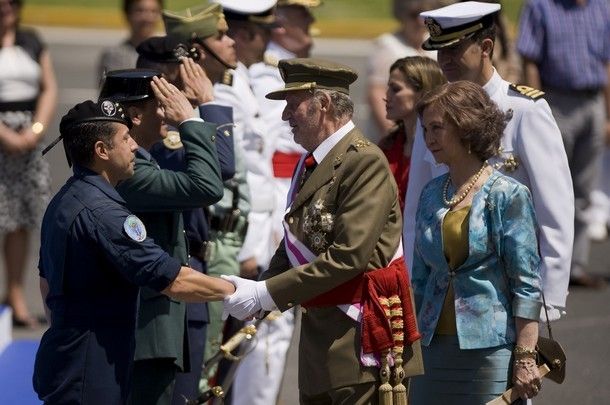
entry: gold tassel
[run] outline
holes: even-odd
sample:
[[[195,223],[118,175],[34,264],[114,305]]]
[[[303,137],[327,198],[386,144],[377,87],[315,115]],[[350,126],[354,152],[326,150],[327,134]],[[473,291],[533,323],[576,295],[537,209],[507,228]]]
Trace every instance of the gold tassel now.
[[[393,375],[394,379],[393,396],[393,405],[408,405],[408,399],[407,390],[403,382],[405,375],[404,370],[402,366],[403,362],[404,334],[404,326],[401,299],[396,295],[389,298],[391,318],[391,322],[394,344],[392,349],[392,353],[394,358],[394,371]]]
[[[393,396],[392,387],[390,383],[390,369],[387,358],[389,350],[385,349],[382,354],[380,373],[381,384],[379,388],[379,405],[393,405]]]
[[[390,348],[382,351],[381,356],[381,365],[379,373],[380,375],[381,384],[379,388],[379,405],[393,405],[393,399],[392,386],[390,383],[391,371],[388,362],[388,356],[390,352]],[[390,316],[390,305],[389,300],[385,297],[379,297],[379,301],[384,310],[385,314],[389,322]]]

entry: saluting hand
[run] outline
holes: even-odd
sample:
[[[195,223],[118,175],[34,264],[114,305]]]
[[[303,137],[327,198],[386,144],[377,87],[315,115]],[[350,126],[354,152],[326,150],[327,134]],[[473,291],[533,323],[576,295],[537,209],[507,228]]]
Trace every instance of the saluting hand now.
[[[159,116],[168,124],[176,128],[185,120],[194,117],[194,113],[190,103],[182,92],[181,92],[173,85],[168,82],[163,78],[154,77],[151,86],[156,98],[159,103]]]
[[[183,92],[193,107],[196,107],[214,99],[213,92],[213,85],[202,67],[190,58],[183,57],[181,58],[180,73],[181,79],[184,87]]]

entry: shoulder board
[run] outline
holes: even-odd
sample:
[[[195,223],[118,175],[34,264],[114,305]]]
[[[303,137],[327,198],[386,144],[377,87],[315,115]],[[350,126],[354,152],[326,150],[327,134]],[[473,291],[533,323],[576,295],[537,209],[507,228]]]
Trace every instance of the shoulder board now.
[[[534,100],[536,100],[540,98],[545,94],[543,91],[524,85],[522,85],[510,84],[509,88],[514,91],[519,93],[522,95]]]
[[[272,56],[267,53],[265,53],[263,60],[263,62],[267,65],[275,67],[278,67],[279,61],[278,59],[273,56]]]
[[[175,131],[168,131],[167,136],[163,139],[163,143],[165,147],[171,150],[175,150],[179,149],[183,147],[180,136],[179,132]]]
[[[233,74],[232,70],[228,70],[228,69],[224,71],[221,81],[221,83],[226,85],[231,86],[233,85]]]

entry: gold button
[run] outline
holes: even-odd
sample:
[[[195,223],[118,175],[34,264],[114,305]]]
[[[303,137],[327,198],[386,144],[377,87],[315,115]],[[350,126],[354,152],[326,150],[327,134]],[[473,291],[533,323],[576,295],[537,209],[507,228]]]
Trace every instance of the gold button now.
[[[289,217],[288,222],[289,224],[293,224],[294,220],[293,217]]]
[[[292,302],[288,302],[290,303],[287,303],[287,306],[290,308],[292,308],[294,304]]]

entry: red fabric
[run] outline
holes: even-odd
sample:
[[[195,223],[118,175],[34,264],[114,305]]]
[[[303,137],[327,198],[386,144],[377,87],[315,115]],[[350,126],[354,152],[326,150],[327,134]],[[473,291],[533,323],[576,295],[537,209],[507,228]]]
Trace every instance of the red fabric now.
[[[302,304],[305,307],[321,307],[348,304],[361,303],[363,311],[361,340],[363,353],[371,353],[390,348],[394,345],[391,326],[379,301],[380,297],[388,298],[394,295],[398,295],[401,301],[403,312],[405,344],[410,344],[422,337],[417,329],[416,316],[411,300],[410,285],[404,260],[402,256],[390,263],[387,267],[363,273],[343,284]]]
[[[313,154],[309,153],[306,157],[304,161],[305,168],[308,169],[314,168],[317,164]]]
[[[297,153],[289,153],[275,152],[272,158],[272,161],[274,173],[274,177],[281,178],[291,178],[297,165],[300,158],[301,158],[301,154]]]
[[[406,140],[406,132],[402,128],[394,134],[389,136],[394,137],[392,144],[380,145],[387,159],[392,173],[398,186],[399,200],[401,211],[404,212],[405,199],[409,175],[410,165],[410,157],[404,157],[404,147]]]

